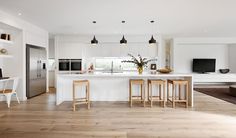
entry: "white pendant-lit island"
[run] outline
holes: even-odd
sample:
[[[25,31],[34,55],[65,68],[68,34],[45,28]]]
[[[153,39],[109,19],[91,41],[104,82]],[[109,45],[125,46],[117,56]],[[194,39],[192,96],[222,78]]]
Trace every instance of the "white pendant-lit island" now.
[[[140,75],[139,74],[135,72],[114,73],[110,73],[94,72],[96,73],[76,74],[58,74],[57,77],[57,81],[56,104],[58,105],[65,101],[72,101],[73,81],[76,80],[89,80],[90,84],[90,97],[91,101],[128,101],[129,97],[129,80],[132,79],[145,79],[143,80],[152,79],[161,79],[165,80],[170,79],[184,79],[188,81],[189,83],[189,92],[188,94],[189,106],[193,107],[193,76],[190,74],[177,74],[173,73],[167,74],[154,74],[144,73]],[[147,92],[147,88],[146,86],[146,90]],[[83,88],[80,89],[83,90]]]

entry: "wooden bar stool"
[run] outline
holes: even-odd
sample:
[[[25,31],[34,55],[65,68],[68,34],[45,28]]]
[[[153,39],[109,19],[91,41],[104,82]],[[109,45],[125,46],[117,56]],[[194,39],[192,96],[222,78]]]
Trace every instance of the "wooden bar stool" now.
[[[163,80],[152,80],[148,79],[148,100],[151,104],[151,108],[153,106],[153,102],[161,102],[163,103],[163,107],[165,107],[165,94],[166,96],[165,91],[165,81]],[[154,85],[158,86],[159,90],[158,89],[159,95],[155,96],[153,95],[152,86]],[[163,93],[163,97],[162,95]]]
[[[145,107],[145,94],[144,85],[145,81],[142,79],[130,79],[129,82],[129,97],[130,107],[132,107],[132,102],[135,101],[139,101],[143,102],[143,106]],[[141,90],[140,91],[140,95],[137,95],[133,96],[133,92],[132,87],[134,85],[139,85]]]
[[[89,85],[89,81],[87,80],[76,80],[74,81],[73,82],[73,111],[75,111],[75,106],[81,104],[87,104],[87,108],[90,109],[90,96]],[[85,86],[86,88],[86,92],[85,97],[81,98],[76,98],[76,87],[77,87],[81,86],[79,87]]]
[[[188,106],[188,81],[186,80],[168,80],[167,83],[167,101],[170,101],[172,103],[172,107],[175,108],[175,103],[178,102],[182,102],[186,104],[186,109]],[[185,89],[184,92],[184,98],[182,97],[181,88],[183,85]],[[172,91],[172,96],[170,96],[170,92],[169,88],[171,85]],[[177,92],[177,87],[176,87],[177,85],[179,89],[178,90]]]

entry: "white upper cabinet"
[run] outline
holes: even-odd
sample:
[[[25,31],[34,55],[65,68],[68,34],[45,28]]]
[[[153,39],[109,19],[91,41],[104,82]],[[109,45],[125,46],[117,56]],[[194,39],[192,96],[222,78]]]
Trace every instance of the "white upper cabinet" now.
[[[87,50],[85,50],[85,45],[80,43],[74,43],[62,42],[59,44],[58,51],[58,57],[60,58],[71,59],[76,58],[74,59],[81,58],[83,57],[83,53]]]
[[[137,45],[131,44],[123,45],[117,44],[111,45],[105,44],[107,45],[98,44],[100,45],[92,45],[88,44],[76,43],[61,42],[59,45],[58,54],[58,58],[67,58],[69,59],[74,58],[78,58],[89,57],[87,58],[94,57],[124,57],[128,55],[128,53],[133,54],[131,55],[137,56],[139,53],[141,56],[150,57],[157,57],[157,51],[158,47],[156,46],[149,46],[147,43],[146,45],[142,44],[135,44]]]
[[[106,39],[101,37],[96,38],[101,42],[97,44],[99,45],[92,45],[88,42],[90,42],[89,36],[88,40],[82,39],[83,37],[80,36],[76,37],[67,36],[69,37],[62,36],[60,37],[56,37],[58,38],[57,45],[57,55],[58,59],[63,58],[69,58],[67,59],[76,58],[81,58],[102,57],[127,57],[129,53],[135,56],[139,54],[144,57],[158,57],[158,46],[156,45],[149,46],[148,42],[142,42],[140,41],[144,39],[147,40],[144,38],[132,39],[132,37],[126,39],[131,40],[125,45],[121,45],[118,40],[121,38],[119,37],[114,38],[111,36],[107,36]]]

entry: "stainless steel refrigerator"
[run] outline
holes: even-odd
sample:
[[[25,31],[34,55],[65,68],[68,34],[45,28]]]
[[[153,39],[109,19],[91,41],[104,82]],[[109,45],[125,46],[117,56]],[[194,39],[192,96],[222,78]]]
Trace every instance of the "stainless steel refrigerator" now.
[[[26,45],[26,75],[27,79],[26,84],[26,94],[27,98],[30,98],[41,94],[46,92],[46,70],[46,49],[44,48],[39,47],[27,44]]]

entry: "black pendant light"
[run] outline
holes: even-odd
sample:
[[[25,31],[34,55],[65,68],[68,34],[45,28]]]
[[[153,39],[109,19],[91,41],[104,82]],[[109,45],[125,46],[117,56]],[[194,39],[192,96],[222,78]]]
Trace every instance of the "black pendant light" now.
[[[92,46],[93,45],[97,45],[98,44],[98,40],[96,39],[95,34],[92,40],[91,41]]]
[[[124,34],[121,40],[120,39],[120,44],[127,44],[127,40],[125,39]]]
[[[127,40],[125,39],[124,34],[121,40],[120,39],[120,44],[124,45],[127,44]],[[126,21],[122,21],[122,24],[126,23],[124,22]]]
[[[154,39],[153,34],[150,40],[149,39],[149,44],[156,44],[156,40]],[[151,22],[153,25],[154,21],[153,20],[149,22]]]
[[[149,39],[149,44],[155,44],[156,42],[156,41],[153,36],[153,34],[150,40]]]
[[[92,40],[91,41],[92,46],[93,45],[97,45],[98,44],[98,40],[96,39],[95,34]],[[96,21],[93,21],[93,24],[96,24]]]

